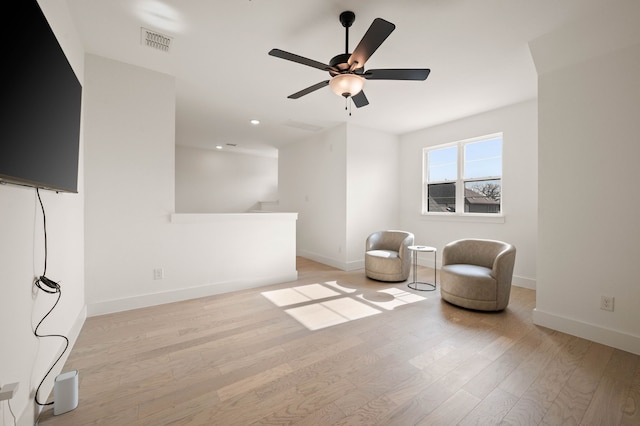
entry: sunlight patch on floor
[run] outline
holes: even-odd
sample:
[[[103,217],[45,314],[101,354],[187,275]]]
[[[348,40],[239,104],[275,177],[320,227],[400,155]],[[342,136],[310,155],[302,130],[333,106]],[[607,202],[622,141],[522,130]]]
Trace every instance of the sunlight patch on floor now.
[[[264,292],[260,293],[278,307],[289,306],[295,304],[332,297],[341,295],[337,292],[336,292],[325,286],[318,284],[312,284],[308,285],[300,286]]]
[[[317,284],[311,284],[307,285],[295,287],[296,290],[305,295],[311,299],[315,300],[327,298],[340,295],[341,294],[323,285]]]
[[[362,318],[381,313],[382,312],[370,306],[348,297],[289,309],[284,311],[290,315],[310,330],[315,330]]]
[[[427,299],[426,298],[416,294],[400,289],[393,287],[385,290],[381,290],[377,293],[385,293],[394,297],[390,300],[382,301],[378,301],[367,299],[365,295],[361,294],[357,295],[358,298],[365,299],[370,303],[387,310],[392,310],[397,307]]]
[[[370,291],[363,293],[362,290],[341,285],[336,281],[331,281],[321,284],[317,283],[263,292],[261,294],[275,305],[279,307],[286,307],[299,304],[284,311],[310,330],[316,330],[382,313],[378,308],[389,311],[401,306],[425,300],[427,298],[401,288],[391,287],[376,291]]]
[[[324,283],[344,293],[352,293],[357,292],[357,289],[353,288],[345,287],[337,283],[337,281],[332,281]]]

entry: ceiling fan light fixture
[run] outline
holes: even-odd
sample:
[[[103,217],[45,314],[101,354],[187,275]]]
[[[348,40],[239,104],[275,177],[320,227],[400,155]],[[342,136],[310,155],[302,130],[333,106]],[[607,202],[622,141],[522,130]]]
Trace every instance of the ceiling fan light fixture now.
[[[339,96],[347,97],[354,96],[362,91],[364,85],[365,79],[359,75],[353,74],[338,74],[330,80],[329,84],[332,91]]]
[[[365,63],[395,29],[395,25],[381,18],[375,18],[370,26],[352,53],[344,53],[334,56],[327,64],[275,48],[269,51],[269,55],[328,72],[331,78],[324,80],[288,96],[289,99],[297,99],[323,88],[329,85],[332,91],[345,99],[352,98],[354,105],[358,108],[368,105],[369,101],[363,92],[364,80],[425,80],[429,74],[430,69],[382,69],[364,70]],[[349,10],[340,14],[340,21],[345,29],[345,52],[349,52],[349,28],[355,19],[355,14]],[[347,105],[351,105],[350,101]]]

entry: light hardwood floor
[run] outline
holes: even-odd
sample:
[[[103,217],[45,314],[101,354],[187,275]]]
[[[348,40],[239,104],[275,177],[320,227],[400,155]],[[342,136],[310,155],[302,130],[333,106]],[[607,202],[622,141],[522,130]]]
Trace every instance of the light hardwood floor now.
[[[536,292],[514,286],[508,308],[501,313],[483,313],[460,309],[440,300],[439,291],[421,292],[408,289],[406,283],[385,284],[366,279],[362,271],[346,272],[298,258],[298,281],[222,295],[88,318],[63,370],[79,369],[79,405],[74,411],[55,417],[49,407],[40,415],[40,425],[318,425],[640,425],[640,356],[531,324]],[[423,280],[433,276],[433,269],[419,267],[418,275]]]

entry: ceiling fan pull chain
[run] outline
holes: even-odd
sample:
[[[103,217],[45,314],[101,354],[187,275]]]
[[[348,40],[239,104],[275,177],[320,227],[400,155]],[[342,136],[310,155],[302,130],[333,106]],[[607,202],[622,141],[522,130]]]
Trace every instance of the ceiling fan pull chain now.
[[[349,110],[349,116],[351,116],[352,115],[351,110],[352,101],[351,103],[351,97],[350,95],[347,99]]]

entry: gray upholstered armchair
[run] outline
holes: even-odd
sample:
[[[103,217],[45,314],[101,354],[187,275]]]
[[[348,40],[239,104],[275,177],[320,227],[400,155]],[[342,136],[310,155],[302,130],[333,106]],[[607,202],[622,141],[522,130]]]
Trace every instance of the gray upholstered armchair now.
[[[365,257],[365,272],[367,277],[381,281],[396,282],[408,280],[411,264],[411,257],[408,247],[414,243],[414,235],[410,232],[395,230],[373,232],[366,240]]]
[[[462,307],[479,310],[492,311],[503,310],[508,305],[510,294],[516,251],[513,245],[501,241],[477,239],[464,239],[449,243],[443,249],[441,274],[440,278],[441,298],[449,302]]]

